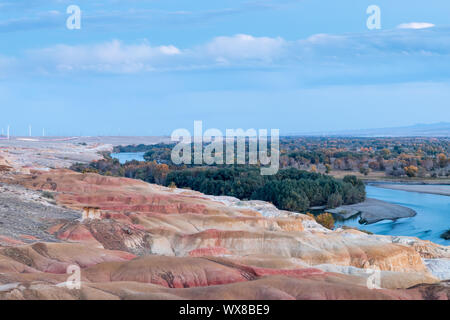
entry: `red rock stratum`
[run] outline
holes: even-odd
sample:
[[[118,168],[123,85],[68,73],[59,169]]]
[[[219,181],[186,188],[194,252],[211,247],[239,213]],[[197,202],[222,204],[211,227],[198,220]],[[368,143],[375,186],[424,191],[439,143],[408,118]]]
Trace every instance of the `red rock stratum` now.
[[[27,234],[9,234],[7,240],[0,238],[0,298],[5,299],[429,299],[448,299],[450,295],[448,283],[434,275],[427,266],[428,261],[450,261],[450,248],[414,238],[370,235],[354,230],[327,230],[305,215],[275,210],[269,204],[238,201],[225,197],[211,197],[192,191],[166,188],[131,179],[77,173],[64,169],[48,171],[31,170],[29,174],[7,172],[0,176],[0,181],[12,187],[23,188],[29,193],[47,191],[53,193],[56,202],[47,205],[77,213],[75,217],[62,213],[55,219],[42,215],[47,224],[39,225],[39,238],[32,228]],[[66,270],[71,264],[81,267],[81,289],[68,289],[64,284],[67,278]],[[53,243],[41,240],[43,227]],[[367,285],[376,274],[376,289]],[[271,214],[266,213],[270,206]]]

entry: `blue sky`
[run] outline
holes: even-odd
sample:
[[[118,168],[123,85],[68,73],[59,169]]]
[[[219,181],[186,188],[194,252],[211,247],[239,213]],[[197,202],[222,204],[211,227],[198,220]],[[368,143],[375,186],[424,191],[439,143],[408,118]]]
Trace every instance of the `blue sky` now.
[[[192,128],[194,120],[203,120],[205,128],[279,128],[282,134],[306,132],[395,126],[450,121],[450,2],[444,0],[410,1],[398,0],[277,0],[224,1],[146,0],[0,0],[0,127],[11,125],[13,134],[26,135],[30,124],[40,133],[43,126],[50,135],[168,135],[176,128]],[[82,9],[81,30],[66,29],[67,7],[74,4]],[[381,30],[368,30],[366,8],[374,4],[381,8]]]

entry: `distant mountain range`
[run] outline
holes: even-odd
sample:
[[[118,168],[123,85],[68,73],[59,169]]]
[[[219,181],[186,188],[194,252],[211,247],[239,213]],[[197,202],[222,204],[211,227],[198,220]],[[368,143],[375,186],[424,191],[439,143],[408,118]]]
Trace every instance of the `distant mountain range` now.
[[[450,137],[450,122],[439,122],[441,123],[427,124],[417,124],[410,126],[399,127],[367,129],[334,131],[326,132],[313,132],[296,135],[317,136],[345,136],[368,137],[412,137],[416,136],[425,137]]]

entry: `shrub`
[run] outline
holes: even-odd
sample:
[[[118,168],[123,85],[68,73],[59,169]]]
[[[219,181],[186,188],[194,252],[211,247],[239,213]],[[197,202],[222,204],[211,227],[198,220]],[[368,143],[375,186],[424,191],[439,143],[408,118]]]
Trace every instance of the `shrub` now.
[[[98,173],[100,172],[96,169],[91,167],[88,167],[83,169],[82,168],[82,172],[83,174],[88,173]]]
[[[320,224],[326,228],[331,229],[331,230],[334,229],[334,225],[335,221],[331,213],[323,213],[315,217],[316,222]]]
[[[176,183],[172,181],[168,186],[171,190],[172,188],[172,190],[177,188],[176,184],[174,184]]]
[[[308,212],[307,211],[306,215],[314,219],[315,221],[315,217],[312,213]]]
[[[418,168],[415,166],[412,165],[404,168],[405,172],[406,173],[408,177],[414,177],[416,176],[418,172]]]
[[[360,170],[360,173],[366,176],[370,173],[370,169],[365,167],[360,167],[359,172]]]

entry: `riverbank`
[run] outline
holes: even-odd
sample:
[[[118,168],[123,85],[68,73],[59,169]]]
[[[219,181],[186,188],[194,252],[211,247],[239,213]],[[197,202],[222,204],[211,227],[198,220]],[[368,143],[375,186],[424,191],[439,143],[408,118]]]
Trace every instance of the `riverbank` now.
[[[379,182],[375,183],[371,183],[368,185],[372,185],[381,188],[396,190],[401,190],[403,191],[414,192],[432,194],[450,196],[450,185],[423,184],[415,184],[393,183],[388,183]]]
[[[348,219],[356,215],[360,214],[360,223],[365,224],[372,224],[384,220],[396,220],[402,218],[412,217],[416,215],[416,211],[406,207],[375,199],[368,198],[364,202],[356,204],[343,206],[327,211],[341,217],[343,220]]]
[[[414,210],[418,214],[412,217],[393,220],[384,220],[369,224],[359,224],[360,216],[358,214],[344,221],[336,221],[336,228],[345,225],[349,227],[353,227],[376,234],[399,236],[404,236],[417,237],[421,239],[426,240],[445,245],[449,244],[448,240],[441,238],[442,233],[449,229],[449,219],[450,197],[441,195],[403,191],[376,187],[370,185],[366,187],[367,198],[379,200]]]

